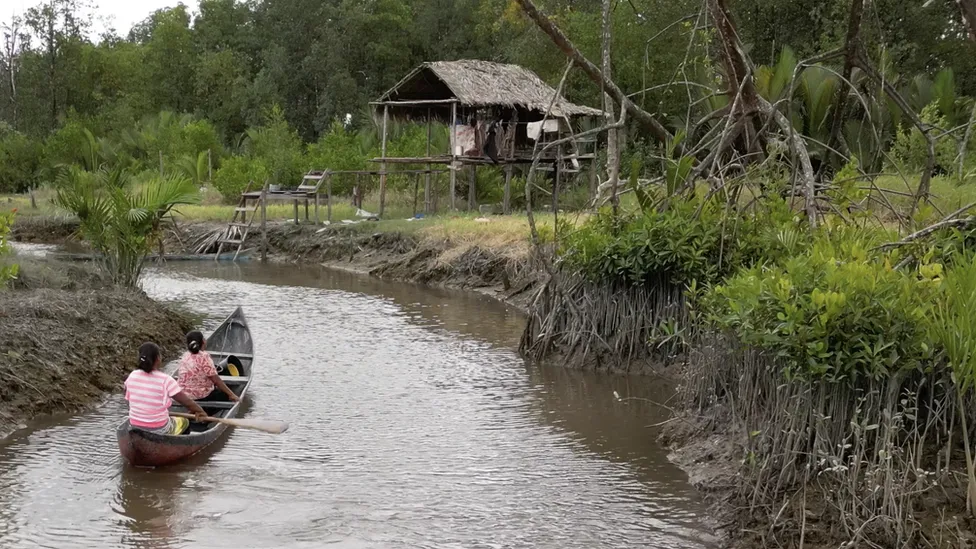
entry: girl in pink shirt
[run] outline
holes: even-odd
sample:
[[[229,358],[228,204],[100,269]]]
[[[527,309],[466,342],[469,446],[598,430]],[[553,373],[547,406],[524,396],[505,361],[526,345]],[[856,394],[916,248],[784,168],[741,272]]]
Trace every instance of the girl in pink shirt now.
[[[207,397],[217,388],[223,392],[229,400],[235,402],[239,400],[238,396],[229,389],[219,376],[211,356],[206,351],[206,342],[201,331],[191,331],[186,336],[188,350],[181,359],[178,375],[179,384],[190,398],[197,400]]]
[[[125,382],[125,397],[129,404],[129,422],[131,426],[161,434],[177,434],[177,424],[169,414],[169,409],[174,400],[187,407],[200,421],[207,416],[205,411],[191,398],[185,394],[179,384],[170,376],[159,370],[161,363],[161,351],[155,343],[147,342],[140,347],[138,369],[130,373]]]

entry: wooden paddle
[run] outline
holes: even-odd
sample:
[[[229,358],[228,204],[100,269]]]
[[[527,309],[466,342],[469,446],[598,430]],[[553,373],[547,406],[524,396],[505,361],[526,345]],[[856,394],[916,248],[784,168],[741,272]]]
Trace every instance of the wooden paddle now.
[[[286,431],[289,427],[287,423],[275,420],[249,419],[232,419],[207,416],[202,421],[220,423],[230,426],[257,430],[273,434],[280,434]],[[175,412],[170,412],[170,416],[196,420],[196,416],[192,414]]]

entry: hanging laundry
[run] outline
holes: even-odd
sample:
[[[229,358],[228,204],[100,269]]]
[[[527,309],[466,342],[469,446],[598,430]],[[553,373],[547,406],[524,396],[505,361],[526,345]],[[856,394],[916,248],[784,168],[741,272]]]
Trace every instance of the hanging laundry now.
[[[529,122],[527,125],[527,132],[528,138],[534,141],[538,141],[542,130],[543,121],[539,121],[537,122]],[[545,126],[544,131],[547,133],[554,133],[559,131],[559,120],[549,119],[545,121]]]

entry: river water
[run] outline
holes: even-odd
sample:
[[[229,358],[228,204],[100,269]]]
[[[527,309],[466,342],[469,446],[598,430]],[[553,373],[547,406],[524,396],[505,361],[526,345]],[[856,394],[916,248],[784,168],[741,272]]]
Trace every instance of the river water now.
[[[243,305],[256,341],[256,364],[245,416],[284,419],[292,428],[280,437],[240,429],[184,464],[153,471],[125,466],[118,453],[113,429],[127,412],[123,398],[116,394],[89,412],[40,420],[0,442],[0,548],[297,548],[330,546],[345,548],[711,548],[714,539],[704,524],[704,505],[656,442],[652,424],[662,420],[660,410],[640,401],[617,402],[612,394],[666,400],[670,388],[645,378],[603,376],[524,364],[515,351],[523,321],[520,313],[481,296],[383,282],[358,275],[315,268],[252,264],[224,265],[180,262],[150,271],[143,286],[152,297],[181,303],[206,317],[204,328],[211,330],[238,304]]]

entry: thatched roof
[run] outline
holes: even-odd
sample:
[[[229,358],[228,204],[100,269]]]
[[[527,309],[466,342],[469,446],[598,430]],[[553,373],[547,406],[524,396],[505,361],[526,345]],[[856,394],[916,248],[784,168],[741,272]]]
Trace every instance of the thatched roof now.
[[[457,99],[461,105],[471,107],[507,107],[544,113],[552,101],[555,90],[533,72],[521,66],[476,60],[430,62],[420,65],[382,96],[378,101],[444,100]],[[550,116],[602,116],[601,110],[574,104],[561,97],[554,103]]]

